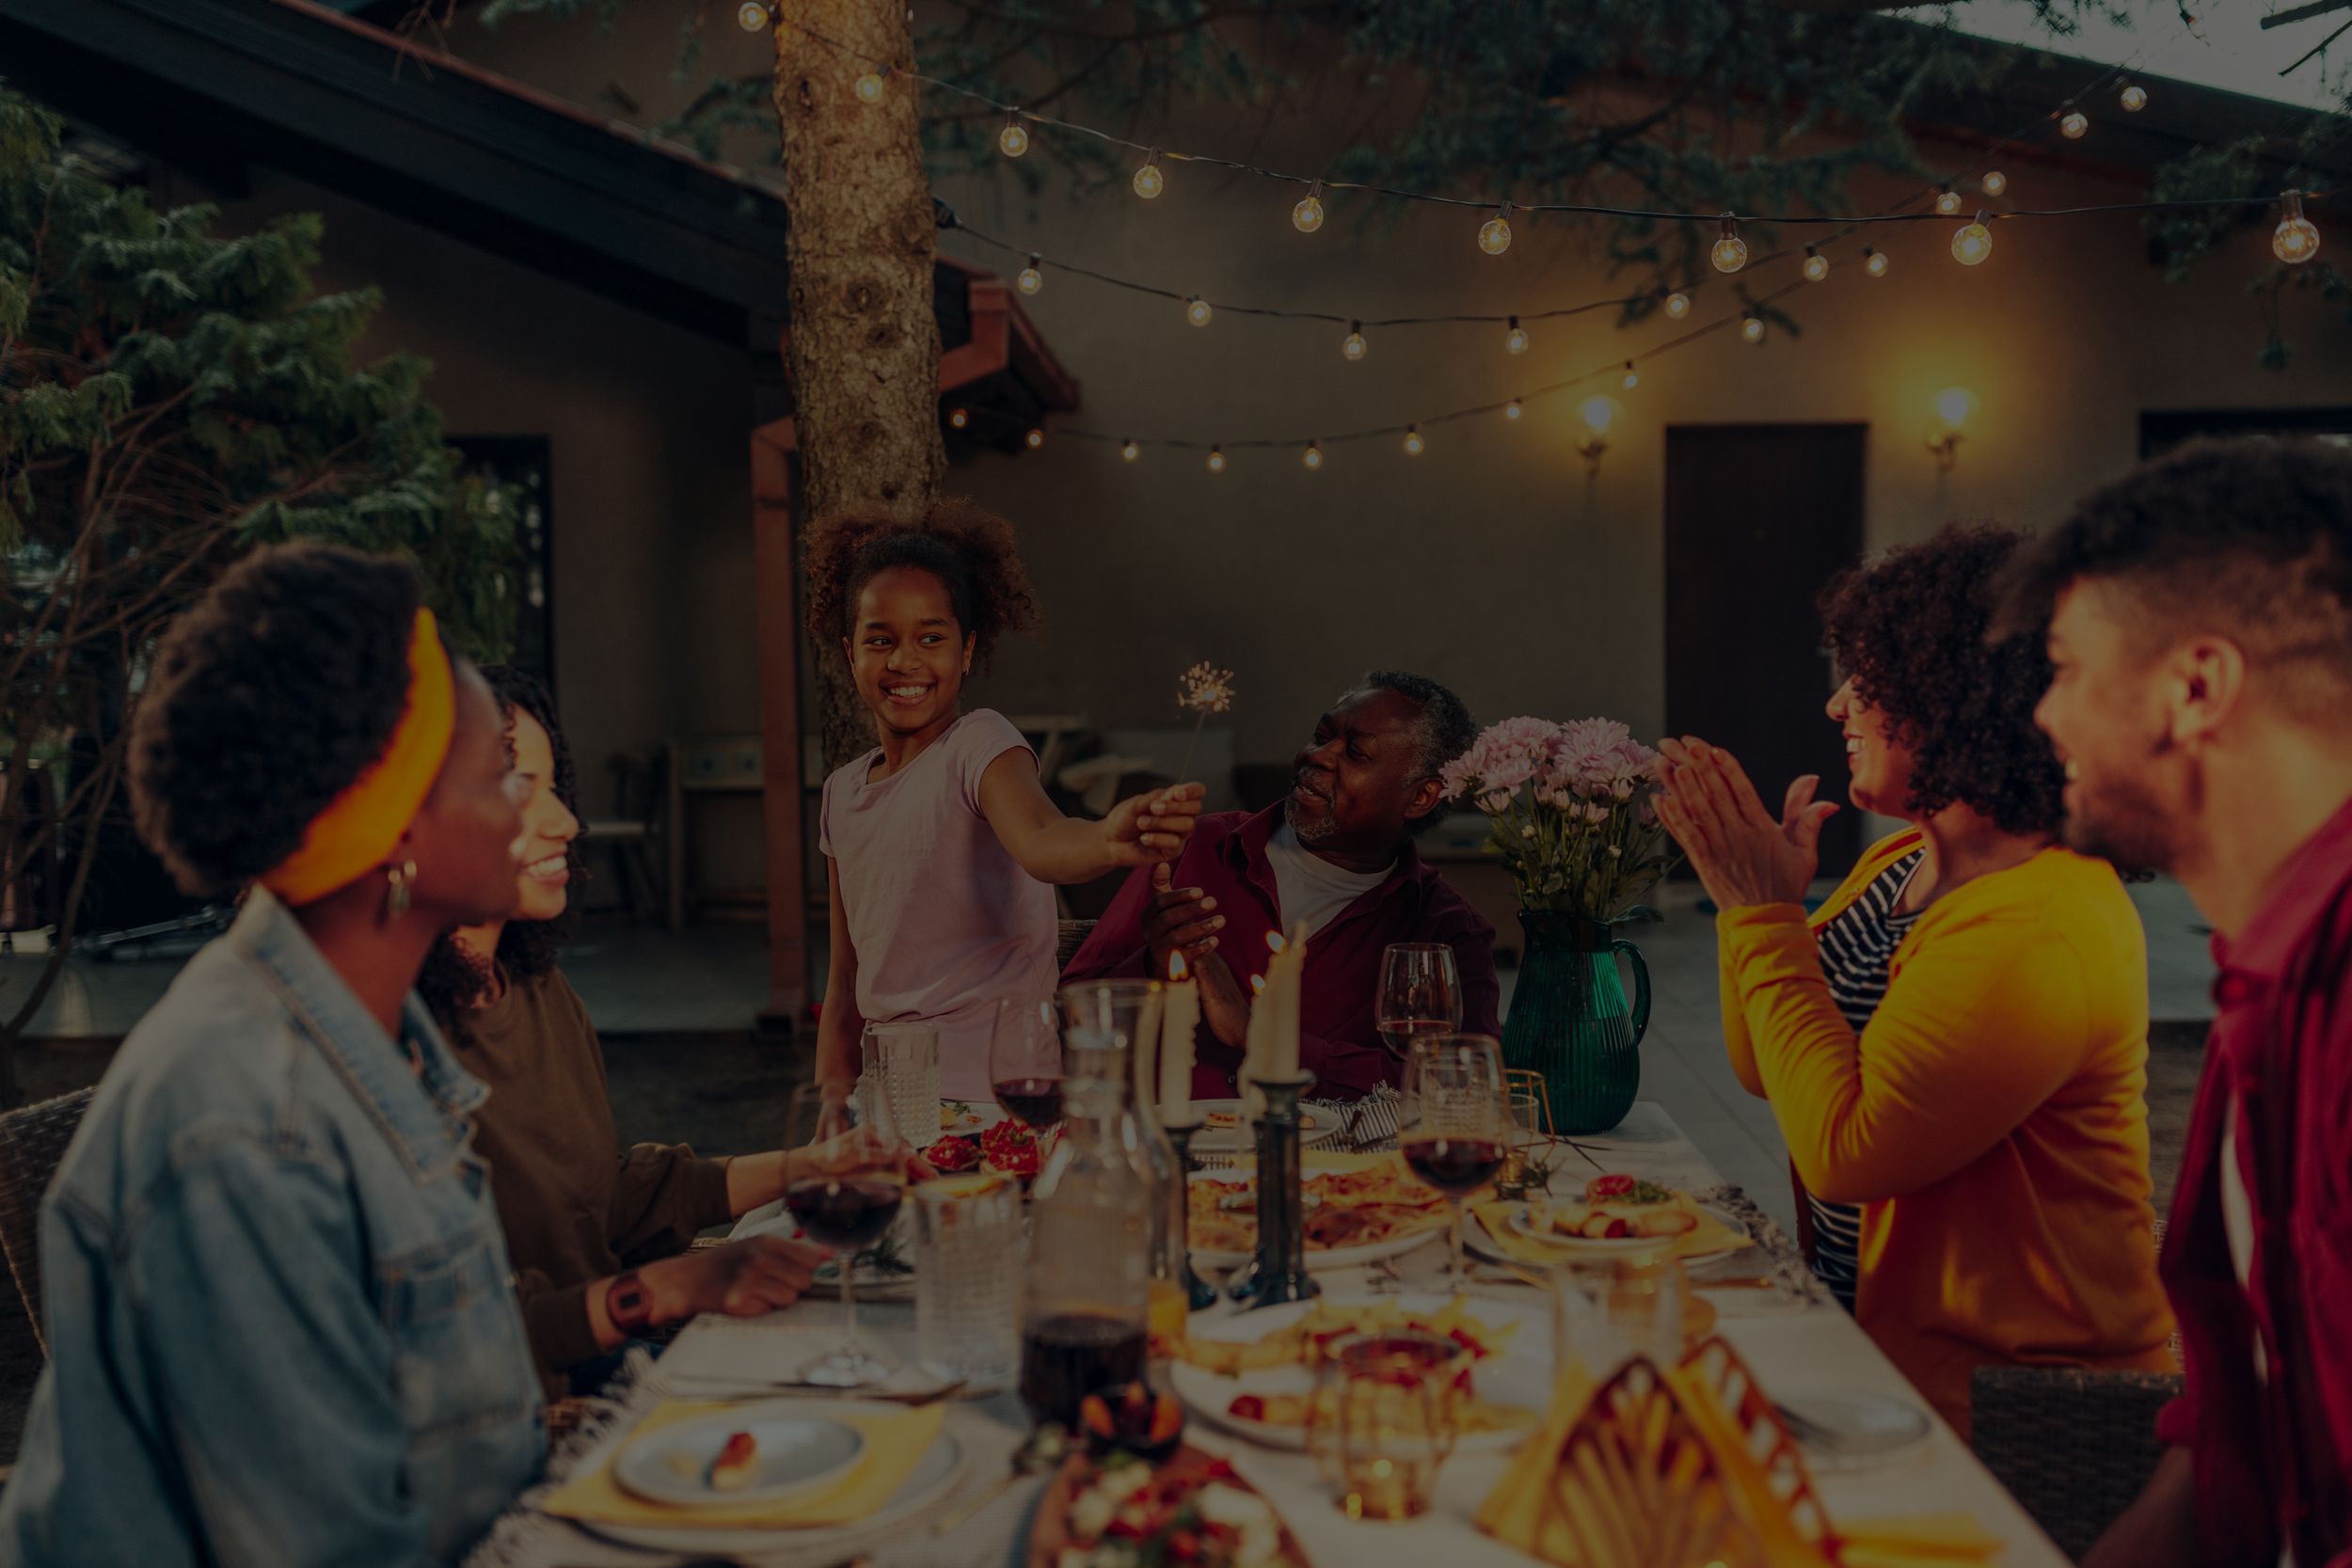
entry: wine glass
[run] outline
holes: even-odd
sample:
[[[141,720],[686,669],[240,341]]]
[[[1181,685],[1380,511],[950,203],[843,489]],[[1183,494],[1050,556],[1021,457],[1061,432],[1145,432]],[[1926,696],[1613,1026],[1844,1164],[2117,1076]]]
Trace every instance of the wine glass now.
[[[815,1083],[795,1089],[789,1106],[787,1148],[809,1151],[785,1195],[785,1205],[806,1234],[837,1249],[834,1262],[840,1277],[844,1335],[841,1346],[803,1369],[801,1377],[814,1386],[850,1388],[880,1382],[890,1374],[891,1365],[866,1349],[858,1338],[852,1282],[854,1254],[882,1237],[898,1215],[905,1189],[906,1148],[873,1122],[856,1124],[839,1086]]]
[[[1469,1033],[1414,1037],[1408,1049],[1398,1120],[1400,1151],[1415,1176],[1445,1196],[1452,1212],[1452,1289],[1459,1294],[1468,1286],[1463,1254],[1466,1198],[1496,1178],[1504,1164],[1512,1133],[1509,1100],[1498,1042],[1491,1037]]]
[[[1006,1113],[1032,1129],[1044,1130],[1062,1120],[1064,1066],[1060,1032],[1055,1007],[1051,1001],[1021,1002],[1008,999],[998,1002],[991,1037],[989,1067],[993,1092]]]
[[[1460,981],[1454,950],[1444,943],[1392,943],[1385,949],[1376,1011],[1376,1029],[1391,1051],[1403,1058],[1416,1037],[1451,1035],[1460,1031],[1463,1014]]]

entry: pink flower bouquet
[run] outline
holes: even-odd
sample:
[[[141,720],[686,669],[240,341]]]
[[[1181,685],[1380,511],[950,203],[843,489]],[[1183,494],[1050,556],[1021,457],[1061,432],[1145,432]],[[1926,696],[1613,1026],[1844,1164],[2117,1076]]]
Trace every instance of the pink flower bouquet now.
[[[1491,726],[1442,774],[1450,798],[1470,801],[1491,819],[1490,847],[1515,878],[1523,910],[1563,912],[1606,926],[1636,914],[1634,902],[1661,878],[1675,860],[1651,799],[1662,777],[1659,753],[1634,740],[1625,724],[1597,717],[1560,723],[1522,716]]]

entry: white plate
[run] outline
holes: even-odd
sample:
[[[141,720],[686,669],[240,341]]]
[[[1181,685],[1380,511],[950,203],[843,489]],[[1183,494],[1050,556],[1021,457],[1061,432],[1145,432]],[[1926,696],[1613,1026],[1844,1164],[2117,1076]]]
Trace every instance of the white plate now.
[[[1238,1099],[1193,1101],[1193,1109],[1206,1117],[1212,1114],[1233,1117],[1232,1125],[1214,1126],[1204,1123],[1195,1135],[1191,1147],[1197,1153],[1227,1155],[1254,1151],[1248,1130],[1240,1121],[1242,1103]],[[1314,1148],[1336,1142],[1345,1130],[1345,1118],[1321,1107],[1302,1107],[1301,1148]]]
[[[903,1484],[874,1514],[853,1524],[804,1528],[763,1528],[721,1525],[628,1526],[574,1521],[590,1533],[627,1544],[693,1556],[719,1554],[760,1555],[785,1550],[835,1553],[846,1560],[864,1546],[898,1533],[921,1514],[936,1509],[961,1483],[968,1467],[964,1451],[951,1431],[943,1429]],[[900,1407],[864,1402],[852,1403],[828,1399],[818,1405],[821,1410],[900,1414]]]
[[[1446,1214],[1435,1226],[1397,1236],[1344,1247],[1322,1249],[1308,1246],[1303,1253],[1309,1274],[1341,1271],[1400,1256],[1444,1238],[1451,1216]],[[1236,1251],[1194,1247],[1190,1254],[1197,1267],[1224,1270],[1238,1268],[1253,1259],[1255,1251]],[[1190,1180],[1235,1184],[1240,1172],[1193,1172]]]
[[[613,1465],[614,1481],[625,1490],[653,1501],[691,1508],[771,1501],[810,1489],[836,1478],[857,1462],[866,1447],[864,1433],[832,1415],[816,1413],[804,1402],[746,1405],[666,1428],[629,1444]],[[733,1490],[715,1489],[705,1481],[709,1465],[735,1432],[751,1433],[757,1445],[755,1473],[748,1485]]]
[[[1835,1470],[1858,1469],[1893,1462],[1918,1450],[1931,1437],[1931,1424],[1924,1411],[1897,1398],[1863,1393],[1820,1393],[1780,1398],[1777,1402],[1802,1419],[1804,1433],[1797,1438],[1814,1468]]]
[[[940,1136],[975,1133],[1005,1117],[1005,1113],[992,1101],[959,1101],[943,1099],[941,1102],[940,1126],[930,1138],[923,1140],[917,1147],[927,1147]]]
[[[1513,1210],[1509,1224],[1520,1235],[1559,1250],[1564,1258],[1608,1258],[1654,1249],[1676,1239],[1671,1237],[1633,1237],[1612,1239],[1570,1238],[1534,1224],[1531,1205],[1521,1205]],[[1709,1251],[1680,1256],[1685,1264],[1730,1255],[1752,1243],[1741,1222],[1734,1215],[1712,1206],[1699,1205],[1697,1210],[1740,1238]]]
[[[1508,1351],[1478,1363],[1472,1376],[1478,1397],[1490,1402],[1528,1409],[1537,1421],[1525,1430],[1480,1433],[1460,1437],[1455,1452],[1500,1453],[1515,1449],[1537,1430],[1550,1396],[1552,1381],[1549,1361],[1549,1315],[1482,1298],[1471,1306],[1469,1315],[1493,1329],[1518,1324]],[[1301,1451],[1307,1446],[1304,1427],[1262,1423],[1230,1415],[1231,1402],[1239,1394],[1304,1394],[1312,1387],[1312,1376],[1303,1366],[1255,1370],[1230,1378],[1179,1360],[1170,1366],[1170,1384],[1178,1396],[1198,1417],[1225,1431],[1266,1448]],[[1198,1339],[1250,1343],[1294,1324],[1312,1308],[1312,1303],[1297,1303],[1223,1318],[1194,1320],[1189,1331]],[[1429,1317],[1443,1310],[1453,1298],[1430,1294],[1362,1297],[1362,1304],[1389,1306]]]

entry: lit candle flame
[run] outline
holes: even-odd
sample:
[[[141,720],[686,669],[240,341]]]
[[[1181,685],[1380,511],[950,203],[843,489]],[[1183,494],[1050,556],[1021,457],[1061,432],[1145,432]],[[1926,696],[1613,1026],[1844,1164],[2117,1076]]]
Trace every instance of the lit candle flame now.
[[[1171,955],[1169,965],[1169,978],[1171,982],[1181,982],[1187,978],[1188,969],[1184,956],[1181,952]]]

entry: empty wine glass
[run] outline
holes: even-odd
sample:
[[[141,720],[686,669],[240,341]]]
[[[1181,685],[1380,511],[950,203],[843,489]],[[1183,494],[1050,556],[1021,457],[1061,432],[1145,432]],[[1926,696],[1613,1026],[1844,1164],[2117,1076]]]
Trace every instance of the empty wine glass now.
[[[1043,1130],[1061,1121],[1063,1111],[1063,1050],[1056,1009],[1052,1001],[1018,1002],[1008,999],[998,1002],[991,1040],[989,1064],[993,1093],[1005,1113],[1033,1129]]]
[[[837,1249],[834,1263],[840,1276],[844,1338],[842,1345],[802,1370],[804,1382],[824,1386],[857,1388],[887,1378],[892,1366],[867,1350],[858,1338],[852,1283],[854,1254],[882,1238],[896,1219],[904,1196],[906,1147],[872,1122],[856,1123],[838,1086],[814,1083],[795,1089],[789,1105],[787,1148],[808,1150],[809,1156],[785,1194],[785,1205],[806,1234]]]
[[[1385,949],[1376,1011],[1376,1029],[1391,1051],[1403,1058],[1415,1038],[1458,1033],[1463,1016],[1460,982],[1454,949],[1443,943],[1392,943]]]
[[[1461,1293],[1468,1284],[1464,1259],[1465,1200],[1498,1176],[1508,1153],[1513,1127],[1499,1043],[1487,1035],[1455,1034],[1414,1038],[1407,1054],[1399,1116],[1399,1147],[1407,1165],[1418,1178],[1445,1196],[1452,1212],[1452,1290]]]

